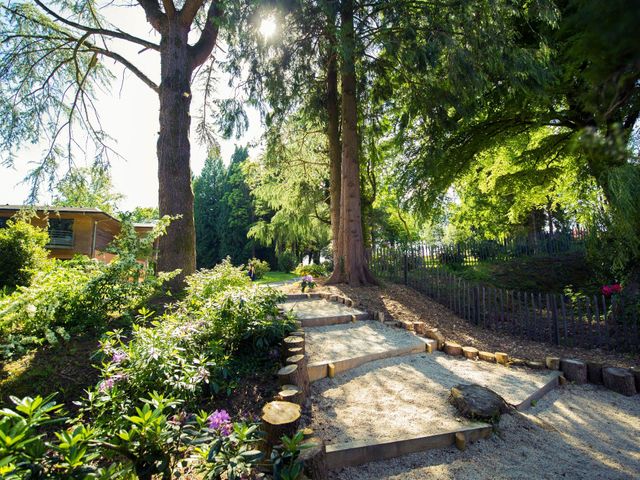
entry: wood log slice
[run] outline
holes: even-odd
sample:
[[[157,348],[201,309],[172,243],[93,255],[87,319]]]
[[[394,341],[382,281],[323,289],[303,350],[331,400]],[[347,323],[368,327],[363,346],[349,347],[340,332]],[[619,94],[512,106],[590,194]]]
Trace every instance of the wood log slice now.
[[[560,363],[560,367],[567,381],[576,383],[577,384],[583,384],[587,382],[587,367],[586,363],[579,360],[573,359],[562,359]]]
[[[497,362],[498,363],[506,366],[509,362],[509,357],[507,353],[503,352],[495,352],[496,363]]]
[[[303,465],[303,471],[306,476],[313,480],[329,480],[328,473],[329,469],[326,459],[326,450],[324,441],[320,437],[314,436],[305,440],[302,444],[303,448],[300,453],[298,459]]]
[[[603,377],[604,385],[611,390],[626,396],[632,396],[636,394],[635,381],[633,374],[626,369],[613,367],[608,367],[603,369]]]
[[[444,347],[444,352],[449,355],[456,356],[458,356],[462,354],[462,346],[457,343],[453,342],[450,342],[446,341]]]
[[[289,365],[297,365],[297,379],[298,383],[296,384],[302,391],[303,402],[307,398],[310,392],[310,382],[308,372],[307,363],[307,359],[305,355],[300,354],[291,356],[286,359],[286,363]]]
[[[560,368],[560,359],[559,357],[555,357],[547,356],[545,359],[545,364],[547,369],[554,370],[559,370]]]
[[[280,369],[277,373],[279,385],[295,385],[299,388],[301,388],[300,381],[298,377],[298,366],[294,364],[290,364]]]
[[[265,450],[268,455],[276,444],[280,444],[282,435],[293,436],[297,431],[301,415],[301,407],[295,403],[284,401],[273,401],[266,404],[262,410],[262,427],[265,434]]]
[[[281,401],[285,401],[301,405],[303,401],[303,397],[301,389],[294,385],[283,385],[280,391],[276,396],[276,400]]]
[[[478,354],[480,360],[486,361],[491,363],[495,363],[496,359],[494,353],[490,352],[483,351],[479,351]]]
[[[478,354],[479,352],[477,348],[469,346],[466,346],[462,348],[462,350],[464,357],[468,359],[475,360],[478,358]]]

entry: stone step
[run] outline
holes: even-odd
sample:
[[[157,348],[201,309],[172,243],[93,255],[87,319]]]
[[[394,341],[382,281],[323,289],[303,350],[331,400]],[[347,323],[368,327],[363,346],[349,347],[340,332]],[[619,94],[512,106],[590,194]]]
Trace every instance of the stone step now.
[[[369,313],[355,308],[346,306],[343,303],[311,298],[299,301],[291,301],[279,304],[279,308],[286,312],[292,312],[304,328],[308,328],[347,323],[360,320],[367,320],[372,317]]]

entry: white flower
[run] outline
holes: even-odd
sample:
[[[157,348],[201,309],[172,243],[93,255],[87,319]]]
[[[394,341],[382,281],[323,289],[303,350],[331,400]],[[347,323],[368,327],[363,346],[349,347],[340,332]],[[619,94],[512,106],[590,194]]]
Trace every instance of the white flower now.
[[[37,311],[37,307],[35,305],[31,304],[28,304],[25,309],[29,317],[33,317]]]

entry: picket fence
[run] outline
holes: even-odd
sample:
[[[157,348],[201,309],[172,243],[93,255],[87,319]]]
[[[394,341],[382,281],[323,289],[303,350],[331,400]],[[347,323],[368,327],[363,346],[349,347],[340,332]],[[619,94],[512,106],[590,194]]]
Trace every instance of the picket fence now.
[[[386,246],[376,248],[372,251],[370,263],[373,272],[380,278],[393,282],[408,285],[448,308],[470,323],[497,332],[504,332],[532,340],[548,342],[553,344],[634,352],[640,351],[640,344],[638,304],[625,305],[624,298],[618,295],[571,296],[560,294],[524,292],[490,287],[465,280],[439,265],[432,265],[429,252],[416,246],[407,248]]]

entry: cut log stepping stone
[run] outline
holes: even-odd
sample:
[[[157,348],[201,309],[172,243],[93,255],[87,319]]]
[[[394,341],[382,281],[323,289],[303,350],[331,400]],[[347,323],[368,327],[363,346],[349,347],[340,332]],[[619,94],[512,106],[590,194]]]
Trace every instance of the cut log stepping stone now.
[[[493,391],[485,387],[475,384],[460,384],[451,388],[449,398],[449,402],[458,409],[461,415],[467,418],[475,420],[479,419],[484,420],[496,421],[499,417],[501,413],[508,411],[508,406],[503,398]]]
[[[286,351],[292,348],[301,348],[304,354],[305,339],[301,337],[297,336],[287,336],[283,341],[283,345]]]
[[[445,342],[444,349],[445,353],[449,355],[456,356],[458,356],[462,354],[462,347],[460,344],[453,342]]]
[[[496,358],[493,352],[479,351],[478,353],[479,359],[485,361],[489,362],[494,363],[496,362]]]
[[[325,442],[319,437],[313,436],[304,440],[301,445],[301,449],[297,459],[297,461],[302,463],[304,475],[309,479],[318,480],[329,480],[328,474],[329,468],[327,464]]]
[[[300,337],[305,338],[305,332],[302,330],[297,330],[295,331],[290,333],[290,336],[296,336]]]
[[[587,376],[590,383],[602,385],[603,381],[603,366],[601,363],[591,362],[587,362]]]
[[[520,367],[521,367],[526,365],[526,361],[523,359],[514,357],[509,359],[508,364],[509,366]]]
[[[559,357],[555,357],[548,356],[545,360],[546,368],[552,370],[559,370],[560,368],[560,359]]]
[[[279,385],[287,385],[292,384],[297,386],[301,389],[301,385],[299,384],[298,371],[298,366],[294,364],[289,364],[279,370],[277,373]]]
[[[478,355],[478,349],[468,346],[466,346],[462,348],[463,354],[465,358],[473,360],[477,359]]]
[[[425,332],[425,336],[432,339],[436,340],[438,345],[437,348],[441,351],[444,347],[445,341],[446,341],[444,336],[438,329],[434,328],[427,328]]]
[[[299,387],[302,391],[302,395],[304,400],[309,395],[310,389],[310,384],[308,371],[307,366],[306,355],[299,354],[287,357],[286,362],[289,365],[297,365],[296,382],[291,382]]]
[[[635,382],[636,391],[640,393],[640,368],[631,368],[630,371],[634,376]]]
[[[302,395],[302,390],[294,385],[283,385],[280,391],[276,396],[276,400],[289,402],[294,403],[299,405],[303,402]]]
[[[418,334],[422,335],[425,333],[426,329],[426,325],[424,322],[420,321],[417,321],[413,322],[413,330]]]
[[[262,426],[265,433],[265,441],[267,453],[271,451],[273,447],[279,443],[282,436],[286,435],[290,437],[294,435],[297,431],[301,415],[301,407],[295,403],[284,401],[273,401],[266,404],[262,410]]]
[[[614,367],[608,367],[603,369],[603,380],[606,387],[618,393],[628,396],[632,396],[636,394],[635,381],[633,374],[626,369]]]
[[[578,384],[582,384],[586,383],[588,378],[587,373],[587,367],[586,363],[579,360],[573,359],[562,359],[560,363],[560,368],[564,374],[565,378],[569,381]]]
[[[507,353],[501,352],[495,352],[495,358],[497,363],[501,364],[506,366],[507,365],[509,361],[509,357]]]

